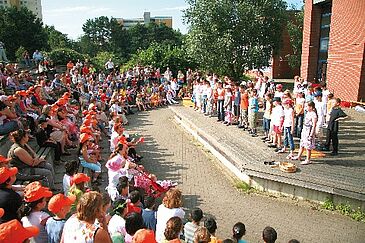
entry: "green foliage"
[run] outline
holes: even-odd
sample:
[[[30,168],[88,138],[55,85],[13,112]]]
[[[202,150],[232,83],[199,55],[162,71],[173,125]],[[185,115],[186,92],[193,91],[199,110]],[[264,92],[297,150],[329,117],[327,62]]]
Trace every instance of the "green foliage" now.
[[[341,214],[346,215],[350,215],[352,213],[352,209],[350,205],[348,204],[340,203],[342,204],[340,204],[336,206],[336,210],[338,210]]]
[[[359,206],[356,210],[352,209],[351,205],[348,203],[343,203],[336,205],[334,203],[332,199],[328,198],[327,197],[325,201],[322,205],[322,208],[328,210],[333,211],[337,210],[340,213],[344,215],[349,216],[353,219],[357,221],[360,221],[365,222],[365,212],[360,209],[360,207]]]
[[[235,183],[235,187],[240,190],[244,192],[250,192],[253,188],[251,186],[246,183],[242,181],[236,181]]]
[[[45,32],[47,33],[48,39],[48,46],[50,50],[52,50],[60,48],[70,48],[72,44],[72,41],[66,36],[68,35],[61,33],[63,32],[58,31],[53,27],[55,26],[47,26],[47,24],[44,28]]]
[[[291,18],[289,18],[289,20],[287,24],[288,31],[290,39],[290,44],[293,51],[293,54],[292,54],[288,56],[288,60],[289,66],[293,68],[297,68],[300,67],[301,63],[302,44],[303,32],[304,15],[304,11],[303,9],[299,12],[295,12]]]
[[[234,78],[239,79],[244,69],[249,68],[260,68],[263,66],[267,66],[272,55],[272,51],[278,47],[281,41],[282,28],[285,24],[286,20],[286,3],[281,0],[223,0],[219,1],[213,0],[187,0],[189,7],[185,12],[185,21],[191,26],[187,39],[188,54],[193,57],[195,61],[201,64],[202,68],[213,71],[220,74],[232,76]]]
[[[115,65],[119,65],[121,63],[121,59],[114,54],[114,53],[103,51],[104,52],[100,52],[91,60],[93,64],[94,64],[98,71],[99,70],[104,70],[105,68],[105,64],[109,59],[113,59],[112,60]]]
[[[151,65],[156,67],[160,67],[164,69],[168,67],[173,71],[177,72],[179,70],[184,70],[188,67],[195,68],[196,64],[189,59],[184,49],[180,47],[164,44],[160,44],[153,42],[147,49],[138,51],[137,54],[132,55],[130,61],[123,68],[129,68],[133,67],[138,64],[143,65]]]
[[[59,49],[52,50],[49,54],[49,58],[54,61],[55,64],[58,65],[66,65],[69,60],[71,60],[74,62],[78,60],[78,59],[83,60],[88,56],[86,56],[74,50],[67,48],[57,48]]]
[[[14,7],[10,8],[4,8],[0,9],[0,40],[4,42],[6,49],[8,58],[11,60],[15,60],[16,52],[21,45],[32,55],[33,51],[47,49],[47,35],[42,26],[42,23],[32,12],[25,8],[18,9]]]
[[[23,54],[25,53],[26,49],[22,46],[20,46],[17,50],[15,54],[16,58],[16,61],[20,63],[21,62],[23,62]]]
[[[323,202],[322,208],[326,209],[327,210],[334,211],[336,209],[334,203],[332,199],[328,198],[327,197],[324,203]]]

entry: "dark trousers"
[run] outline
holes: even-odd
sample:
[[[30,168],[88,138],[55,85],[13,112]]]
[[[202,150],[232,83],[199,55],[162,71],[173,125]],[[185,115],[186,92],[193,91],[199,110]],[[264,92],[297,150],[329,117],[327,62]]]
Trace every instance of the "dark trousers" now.
[[[339,142],[338,137],[338,132],[336,131],[331,130],[327,129],[326,138],[326,140],[325,147],[329,149],[330,147],[331,142],[332,140],[333,152],[338,152],[338,146]]]
[[[224,103],[224,100],[218,100],[217,104],[218,120],[223,121],[224,119],[224,111],[223,107]]]
[[[45,142],[43,145],[43,147],[51,147],[55,149],[55,159],[56,161],[60,161],[62,152],[61,149],[61,144],[59,143]]]
[[[303,127],[304,118],[304,114],[300,114],[295,117],[295,129],[294,134],[299,138],[301,138],[301,135]]]

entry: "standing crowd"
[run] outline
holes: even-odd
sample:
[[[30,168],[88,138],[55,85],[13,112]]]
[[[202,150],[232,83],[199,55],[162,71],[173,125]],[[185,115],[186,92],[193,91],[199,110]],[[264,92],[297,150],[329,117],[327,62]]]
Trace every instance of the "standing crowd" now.
[[[327,89],[326,84],[317,84],[308,82],[298,76],[294,77],[294,86],[292,90],[284,89],[282,84],[276,83],[261,72],[257,71],[253,80],[239,82],[235,82],[228,77],[220,77],[214,74],[208,74],[204,76],[197,75],[194,79],[192,97],[195,110],[207,116],[218,116],[217,121],[228,126],[233,125],[248,132],[253,137],[257,137],[257,130],[259,123],[260,109],[263,113],[262,122],[262,128],[265,135],[261,138],[270,148],[274,148],[277,153],[288,153],[287,159],[301,161],[302,154],[306,150],[306,159],[300,163],[306,165],[311,163],[311,152],[315,149],[329,151],[332,143],[332,151],[330,155],[336,156],[338,152],[338,121],[348,117],[340,107],[342,101],[337,98]],[[300,138],[299,151],[295,152],[294,136]]]

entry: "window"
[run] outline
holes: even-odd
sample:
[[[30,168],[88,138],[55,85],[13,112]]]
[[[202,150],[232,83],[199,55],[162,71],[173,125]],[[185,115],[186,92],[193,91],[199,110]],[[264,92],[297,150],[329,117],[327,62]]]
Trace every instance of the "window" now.
[[[319,47],[320,52],[328,52],[328,50],[329,38],[327,37],[323,38],[321,38],[320,41],[320,49]]]

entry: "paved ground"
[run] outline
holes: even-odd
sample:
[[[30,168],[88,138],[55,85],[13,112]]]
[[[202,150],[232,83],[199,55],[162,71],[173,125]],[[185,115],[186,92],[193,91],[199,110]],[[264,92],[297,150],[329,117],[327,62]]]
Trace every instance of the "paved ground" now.
[[[218,224],[218,235],[222,238],[229,237],[232,225],[239,221],[244,222],[247,228],[247,235],[246,239],[250,242],[260,242],[262,229],[268,225],[277,229],[279,237],[278,242],[286,242],[294,237],[302,242],[364,242],[365,236],[365,224],[354,221],[347,217],[335,213],[313,210],[311,206],[305,203],[284,199],[277,199],[266,196],[252,194],[248,195],[236,190],[231,180],[227,174],[209,154],[203,151],[201,147],[174,122],[172,111],[166,108],[143,113],[130,117],[132,125],[127,130],[139,133],[146,137],[146,143],[138,150],[145,156],[143,163],[147,169],[156,174],[160,178],[171,179],[177,181],[184,195],[184,206],[188,210],[194,207],[201,207],[207,216],[212,215],[216,217]]]

